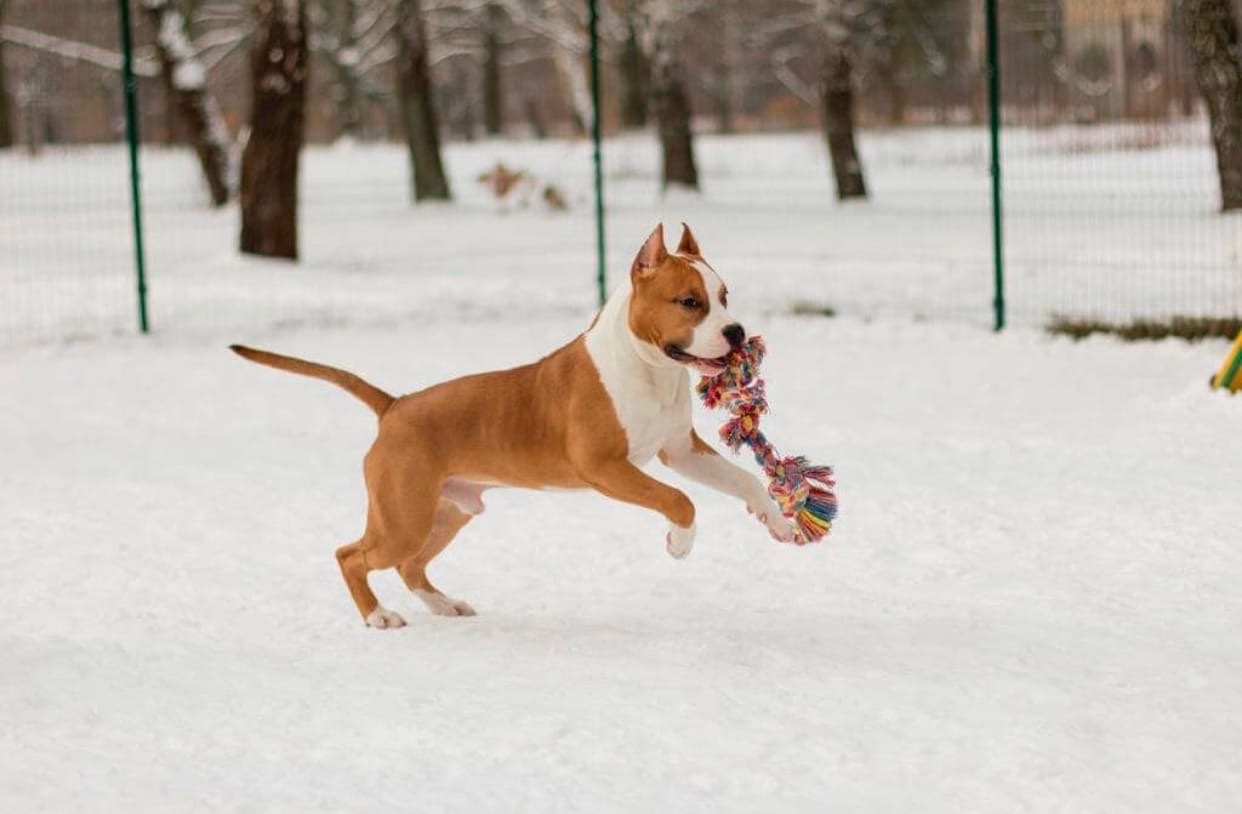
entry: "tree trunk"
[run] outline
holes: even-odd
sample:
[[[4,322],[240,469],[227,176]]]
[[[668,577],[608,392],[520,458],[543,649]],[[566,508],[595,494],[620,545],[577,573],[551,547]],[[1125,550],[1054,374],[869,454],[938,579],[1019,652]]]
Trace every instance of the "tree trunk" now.
[[[737,0],[727,0],[719,4],[719,14],[721,25],[721,36],[719,45],[721,58],[716,94],[718,129],[719,133],[730,134],[736,131],[735,118],[739,108],[738,97],[738,56],[743,47],[740,41],[741,37],[740,4]]]
[[[483,89],[484,129],[489,136],[498,136],[503,133],[504,123],[503,87],[501,74],[502,44],[501,35],[505,20],[503,8],[498,3],[491,3],[486,7],[483,40],[484,59],[483,72]]]
[[[526,96],[524,100],[524,107],[527,120],[531,129],[532,134],[536,140],[544,140],[548,138],[548,133],[538,101],[534,96]]]
[[[649,66],[640,41],[637,24],[634,18],[637,12],[632,1],[627,4],[626,36],[621,57],[622,92],[621,113],[622,127],[628,129],[640,129],[645,127],[648,121],[649,77]]]
[[[256,20],[251,57],[252,85],[252,104],[250,134],[243,154],[241,176],[241,249],[243,253],[297,260],[298,254],[298,185],[300,152],[303,140],[308,54],[306,31],[306,14],[303,0],[256,0]]]
[[[843,6],[844,0],[821,0],[824,48],[821,70],[821,86],[822,120],[836,183],[837,199],[867,198],[867,193],[862,166],[855,143],[855,111],[853,81],[854,58],[847,15]]]
[[[331,11],[332,25],[336,32],[336,47],[330,55],[330,60],[337,77],[339,96],[337,100],[338,112],[337,116],[338,136],[356,138],[361,130],[362,118],[362,80],[359,74],[356,31],[357,9],[357,0],[337,0]]]
[[[420,0],[401,0],[396,32],[399,40],[399,54],[397,62],[398,92],[412,169],[412,187],[414,202],[451,199],[449,184],[442,163],[433,85],[429,65],[427,40]]]
[[[15,142],[13,132],[4,62],[4,41],[0,38],[0,149],[5,149],[13,146]],[[6,0],[0,0],[0,24],[3,24]]]
[[[174,102],[191,144],[196,154],[214,206],[224,206],[231,197],[230,183],[232,172],[230,157],[231,138],[217,103],[207,90],[205,68],[196,58],[188,37],[184,18],[170,0],[142,0],[142,5],[156,31],[156,48],[166,88],[171,92],[170,101]]]
[[[1208,109],[1221,189],[1222,210],[1226,211],[1242,209],[1242,43],[1230,0],[1183,0],[1184,25],[1189,47],[1194,59],[1196,80]]]
[[[652,81],[652,103],[662,150],[662,185],[664,189],[673,186],[699,190],[698,174],[693,152],[693,138],[691,126],[691,108],[685,86],[684,72],[680,57],[681,44],[677,31],[678,26],[667,14],[668,9],[666,2],[652,20],[654,39]]]

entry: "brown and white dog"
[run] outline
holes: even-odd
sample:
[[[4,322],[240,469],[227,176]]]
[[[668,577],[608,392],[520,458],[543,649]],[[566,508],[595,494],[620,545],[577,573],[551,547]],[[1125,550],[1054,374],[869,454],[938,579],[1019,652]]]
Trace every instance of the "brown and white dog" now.
[[[755,476],[724,460],[697,436],[692,426],[690,371],[708,375],[722,370],[722,357],[745,341],[745,330],[729,316],[725,284],[703,257],[691,230],[685,226],[676,253],[666,251],[662,227],[656,227],[633,261],[629,282],[612,296],[586,332],[539,362],[512,369],[462,377],[396,399],[347,371],[236,345],[231,349],[251,361],[333,382],[365,402],[379,417],[378,435],[363,463],[369,503],[364,536],[336,551],[342,574],[363,619],[374,628],[403,627],[401,616],[381,606],[367,583],[370,571],[395,567],[408,587],[437,615],[473,616],[470,605],[442,594],[427,578],[425,568],[472,518],[483,511],[482,492],[495,487],[595,489],[605,495],[659,512],[668,520],[667,551],[677,559],[689,555],[695,538],[695,506],[685,494],[640,469],[655,456],[676,472],[742,500],[777,540],[792,541],[795,533]]]

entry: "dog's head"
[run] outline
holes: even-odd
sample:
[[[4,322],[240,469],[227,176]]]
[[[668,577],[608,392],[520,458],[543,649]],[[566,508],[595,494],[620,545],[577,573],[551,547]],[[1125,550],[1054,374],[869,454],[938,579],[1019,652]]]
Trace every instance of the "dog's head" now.
[[[683,224],[683,232],[676,252],[670,254],[665,247],[662,225],[655,228],[635,257],[631,271],[632,293],[628,316],[630,329],[636,338],[650,346],[643,355],[652,363],[687,366],[704,375],[714,375],[724,368],[724,356],[745,342],[747,332],[728,313],[727,289],[720,277],[704,259],[698,244],[689,227]]]

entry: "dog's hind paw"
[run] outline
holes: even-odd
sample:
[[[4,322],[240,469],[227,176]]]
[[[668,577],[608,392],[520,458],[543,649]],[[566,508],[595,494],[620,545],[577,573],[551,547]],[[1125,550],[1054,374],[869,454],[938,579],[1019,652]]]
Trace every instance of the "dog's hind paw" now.
[[[695,525],[684,528],[676,526],[671,526],[666,536],[666,548],[669,554],[676,559],[683,559],[689,555],[693,547],[695,536]]]
[[[386,609],[381,606],[371,612],[366,618],[366,624],[370,627],[380,629],[400,628],[406,626],[405,620],[397,613]]]

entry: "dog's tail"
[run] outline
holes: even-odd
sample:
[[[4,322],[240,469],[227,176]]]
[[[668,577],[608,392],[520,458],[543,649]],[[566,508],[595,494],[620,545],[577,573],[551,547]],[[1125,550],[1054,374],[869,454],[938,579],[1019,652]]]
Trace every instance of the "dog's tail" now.
[[[321,379],[337,385],[367,404],[378,416],[382,416],[394,400],[392,396],[351,373],[329,366],[235,344],[230,346],[231,350],[243,358],[257,363],[297,374]]]

